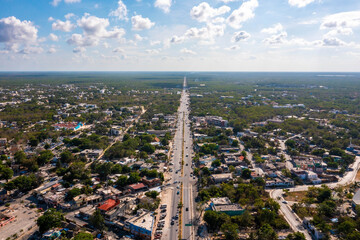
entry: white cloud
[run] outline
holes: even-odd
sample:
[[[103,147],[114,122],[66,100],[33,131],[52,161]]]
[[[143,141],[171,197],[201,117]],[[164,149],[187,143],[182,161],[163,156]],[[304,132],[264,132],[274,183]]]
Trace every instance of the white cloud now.
[[[240,0],[221,0],[222,2],[226,3],[238,1]]]
[[[54,21],[54,18],[50,16],[48,19],[49,22]]]
[[[71,45],[82,46],[80,47],[90,46],[94,46],[98,45],[99,41],[99,38],[91,36],[84,36],[80,34],[72,34],[71,38],[67,40],[67,43]]]
[[[74,3],[79,3],[82,1],[80,0],[64,0],[65,3],[71,3],[69,4]]]
[[[48,49],[47,53],[52,54],[57,52],[57,50],[53,47],[52,47]]]
[[[147,48],[146,53],[151,54],[158,54],[161,52],[159,50],[155,49],[148,49]]]
[[[231,14],[227,19],[227,22],[232,28],[237,29],[241,28],[243,23],[250,19],[254,18],[255,14],[254,15],[254,11],[258,6],[259,5],[257,0],[250,0],[245,2],[238,8],[239,9],[234,10]]]
[[[278,34],[273,35],[263,40],[264,43],[272,45],[277,44],[282,44],[286,42],[287,32],[285,31],[283,31]]]
[[[217,25],[209,23],[206,27],[199,28],[193,27],[189,29],[181,36],[174,35],[174,36],[168,39],[164,42],[165,47],[169,47],[170,44],[176,44],[183,43],[185,40],[196,39],[200,40],[199,43],[204,45],[213,44],[215,43],[215,38],[218,37],[223,36],[226,26],[225,24],[219,25]]]
[[[86,52],[86,48],[82,47],[77,47],[73,49],[73,52],[76,53],[82,53]]]
[[[91,16],[87,14],[85,14],[82,18],[78,20],[78,26],[82,28],[85,36],[101,38],[120,38],[125,34],[125,30],[121,28],[114,27],[113,29],[109,31],[106,29],[109,25],[110,24],[108,19],[103,18],[99,18],[95,16]]]
[[[241,49],[240,48],[240,46],[236,45],[234,45],[228,48],[225,48],[225,50],[232,51]]]
[[[134,37],[135,41],[141,41],[145,39],[140,35],[138,34],[135,34]]]
[[[66,4],[79,3],[82,1],[80,0],[64,0],[64,1]],[[59,5],[58,4],[63,0],[54,0],[51,2],[49,3],[55,7]]]
[[[197,53],[189,49],[185,48],[184,48],[180,50],[181,53],[189,55],[196,55]]]
[[[53,0],[50,4],[54,6],[54,7],[58,6],[58,4],[62,1],[60,0]]]
[[[251,35],[245,31],[238,31],[240,32],[235,32],[231,40],[233,43],[245,40],[251,37]]]
[[[22,49],[23,50],[18,51],[18,53],[23,54],[38,54],[43,52],[44,50],[43,48],[36,46],[27,46]]]
[[[82,18],[77,21],[77,25],[83,29],[83,34],[72,34],[71,38],[67,40],[67,43],[71,45],[75,45],[79,47],[83,47],[96,46],[98,45],[101,39],[108,38],[113,38],[120,39],[125,33],[125,29],[115,27],[111,30],[106,30],[109,25],[109,19],[99,18],[95,16],[90,16],[89,14],[85,14]]]
[[[336,28],[338,29],[334,29],[330,31],[326,34],[326,36],[330,36],[345,35],[352,35],[353,33],[353,32],[352,28]]]
[[[119,0],[118,3],[118,8],[115,10],[110,12],[109,16],[111,16],[116,17],[121,20],[125,20],[128,21],[128,20],[127,16],[128,12],[126,5],[121,1],[123,0]]]
[[[328,46],[335,47],[339,46],[348,45],[345,42],[335,37],[326,37],[322,40],[323,46]]]
[[[140,30],[149,29],[155,25],[154,21],[153,23],[149,18],[143,18],[142,15],[136,15],[131,18],[132,25],[132,29],[135,30]]]
[[[49,34],[49,39],[52,41],[58,41],[58,36],[52,33]]]
[[[68,20],[65,21],[57,20],[56,21],[52,23],[52,28],[53,30],[57,30],[65,32],[69,32],[73,30],[76,26],[73,24]]]
[[[161,44],[161,41],[150,41],[150,45],[152,46]]]
[[[217,17],[213,19],[212,18],[211,23],[216,24],[224,23],[225,22],[225,18],[221,17]]]
[[[219,37],[224,35],[224,31],[226,26],[223,24],[221,25],[207,24],[207,26],[202,28],[191,28],[186,31],[184,36],[189,39],[201,39],[200,44],[213,44],[215,41],[215,37]]]
[[[282,24],[278,23],[269,28],[265,28],[261,30],[262,33],[271,34],[275,34],[280,32],[283,31],[283,27]]]
[[[323,29],[344,28],[352,28],[360,26],[360,11],[351,11],[349,12],[343,12],[327,16],[323,19],[322,23],[320,28]]]
[[[172,4],[172,0],[156,0],[154,4],[155,7],[160,8],[163,12],[168,13],[170,12],[170,8]]]
[[[65,15],[65,19],[69,20],[70,19],[73,17],[75,17],[75,14],[73,13],[69,13]]]
[[[265,28],[260,31],[263,33],[273,35],[263,40],[263,42],[270,45],[278,44],[282,44],[288,41],[286,40],[287,36],[287,32],[284,29],[282,25],[283,24],[278,23],[269,28]]]
[[[294,6],[300,8],[304,7],[311,3],[315,2],[317,0],[288,0],[288,3],[292,6]]]
[[[38,48],[37,50],[30,46],[36,44],[38,39],[37,38],[37,33],[38,31],[31,21],[25,21],[27,20],[22,21],[13,16],[9,17],[0,19],[0,42],[5,43],[7,50],[9,50],[17,52],[20,44],[24,45],[23,53],[39,53]]]
[[[212,8],[207,2],[203,2],[198,5],[199,6],[195,6],[191,9],[190,14],[190,16],[200,22],[207,22],[211,19],[217,16],[222,15],[230,11],[231,10],[230,7],[226,6],[222,6],[218,8]]]
[[[122,48],[118,47],[112,50],[114,51],[111,52],[118,53],[124,53],[124,50]]]

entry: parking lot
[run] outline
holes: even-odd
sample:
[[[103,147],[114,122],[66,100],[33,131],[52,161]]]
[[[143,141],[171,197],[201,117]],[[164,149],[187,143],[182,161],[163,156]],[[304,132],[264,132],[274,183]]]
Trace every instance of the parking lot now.
[[[35,226],[36,226],[36,221],[38,214],[39,213],[36,213],[37,208],[31,209],[23,204],[19,203],[19,204],[15,203],[17,204],[11,204],[9,208],[4,207],[4,206],[0,208],[0,211],[6,215],[15,216],[15,221],[12,222],[0,228],[1,236],[0,235],[0,240],[5,240],[9,237],[13,237],[16,240],[15,233],[18,237],[28,232]]]

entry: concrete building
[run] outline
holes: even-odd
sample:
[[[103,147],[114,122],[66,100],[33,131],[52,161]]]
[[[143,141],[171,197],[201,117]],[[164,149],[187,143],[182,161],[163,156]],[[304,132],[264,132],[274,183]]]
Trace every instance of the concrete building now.
[[[221,174],[213,174],[212,173],[211,178],[215,184],[220,183],[227,182],[233,179],[231,173],[223,173]]]
[[[211,201],[210,205],[210,209],[213,211],[224,213],[230,216],[234,216],[243,214],[244,210],[239,204],[235,204],[231,202],[229,198],[225,197],[221,198],[211,198],[210,201]]]
[[[358,189],[353,197],[352,202],[353,207],[357,206],[355,205],[360,205],[360,189]]]
[[[148,211],[141,209],[143,210],[138,210],[138,214],[125,222],[124,230],[126,230],[130,232],[141,239],[149,240],[151,239],[154,223],[155,218],[152,212],[148,212]]]

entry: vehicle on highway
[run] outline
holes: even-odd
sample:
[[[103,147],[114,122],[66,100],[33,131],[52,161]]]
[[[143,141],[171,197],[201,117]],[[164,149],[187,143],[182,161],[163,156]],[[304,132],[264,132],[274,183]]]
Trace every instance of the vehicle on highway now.
[[[282,203],[287,204],[289,202],[285,201],[282,201]]]
[[[179,193],[181,192],[177,191],[177,195],[179,195]]]
[[[187,211],[190,209],[186,208],[186,212]]]
[[[188,157],[188,154],[186,154],[186,157]]]

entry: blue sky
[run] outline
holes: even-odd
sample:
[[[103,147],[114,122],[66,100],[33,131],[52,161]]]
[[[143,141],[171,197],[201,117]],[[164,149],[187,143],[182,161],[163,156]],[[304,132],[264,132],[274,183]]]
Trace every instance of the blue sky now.
[[[356,0],[212,0],[205,1],[183,0],[122,0],[118,1],[106,0],[0,0],[0,71],[180,71],[359,71],[360,53],[360,1]]]

